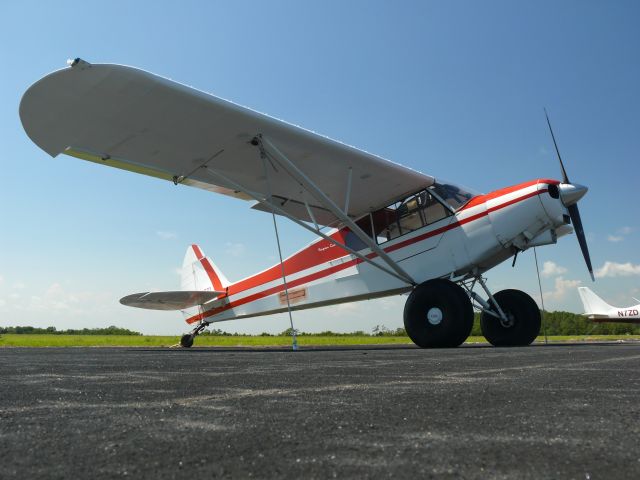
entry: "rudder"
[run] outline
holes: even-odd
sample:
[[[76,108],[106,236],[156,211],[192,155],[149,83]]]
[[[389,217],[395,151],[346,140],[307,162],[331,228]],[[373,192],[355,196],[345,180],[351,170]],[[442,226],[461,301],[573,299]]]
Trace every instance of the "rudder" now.
[[[210,258],[206,257],[198,245],[192,244],[187,249],[184,259],[182,269],[181,290],[206,291],[224,291],[230,283],[224,275],[213,262]]]
[[[598,315],[606,314],[609,310],[614,308],[599,297],[592,291],[586,287],[579,287],[578,290],[581,300],[585,309],[585,313],[589,314]]]

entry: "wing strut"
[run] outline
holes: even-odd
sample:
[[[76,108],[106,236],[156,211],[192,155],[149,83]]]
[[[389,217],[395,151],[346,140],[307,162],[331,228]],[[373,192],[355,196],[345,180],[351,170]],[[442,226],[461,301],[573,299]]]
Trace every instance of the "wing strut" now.
[[[282,276],[286,299],[288,315],[290,320],[292,340],[292,348],[295,352],[298,349],[296,331],[294,327],[288,288],[286,277],[281,248],[275,213],[275,211],[272,206],[272,215],[275,234],[279,256]],[[266,155],[261,155],[264,169],[267,186],[267,193],[271,199],[271,188],[268,169],[266,164],[267,160]]]
[[[342,210],[328,197],[292,162],[267,138],[260,133],[253,139],[252,144],[258,146],[262,155],[266,155],[270,159],[279,165],[286,171],[328,210],[332,213],[344,224],[362,241],[390,267],[403,281],[412,285],[416,284],[412,277],[393,260],[387,254],[384,250],[379,247],[375,240],[366,234],[349,216],[346,211]],[[350,179],[349,177],[348,194],[350,194]],[[349,197],[347,195],[347,206]]]
[[[355,256],[364,262],[368,263],[407,284],[414,285],[410,282],[393,271],[372,260],[373,254],[365,256],[327,235],[318,228],[313,227],[295,217],[280,207],[264,194],[251,191],[220,172],[216,171],[205,166],[204,168],[206,172],[224,185],[244,193],[258,202],[266,206],[295,223],[306,229]]]

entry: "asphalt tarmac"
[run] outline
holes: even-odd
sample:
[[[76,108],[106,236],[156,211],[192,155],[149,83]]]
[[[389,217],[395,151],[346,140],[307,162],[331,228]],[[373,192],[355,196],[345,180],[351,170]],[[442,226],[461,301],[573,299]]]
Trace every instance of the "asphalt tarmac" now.
[[[640,344],[576,345],[498,349],[486,346],[441,350],[422,350],[411,347],[373,347],[304,350],[195,348],[188,350],[116,348],[0,349],[0,478],[221,478],[348,478],[562,478],[589,479],[640,478]]]

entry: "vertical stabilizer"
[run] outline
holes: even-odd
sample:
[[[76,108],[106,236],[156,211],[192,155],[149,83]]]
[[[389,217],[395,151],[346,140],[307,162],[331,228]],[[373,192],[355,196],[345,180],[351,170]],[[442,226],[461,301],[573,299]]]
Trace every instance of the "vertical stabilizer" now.
[[[608,304],[587,287],[579,287],[578,291],[585,309],[585,313],[591,315],[607,315],[611,309],[615,308]]]
[[[210,258],[206,257],[198,245],[194,244],[189,246],[185,255],[182,268],[181,290],[194,291],[223,291],[230,283],[224,275],[216,266]]]

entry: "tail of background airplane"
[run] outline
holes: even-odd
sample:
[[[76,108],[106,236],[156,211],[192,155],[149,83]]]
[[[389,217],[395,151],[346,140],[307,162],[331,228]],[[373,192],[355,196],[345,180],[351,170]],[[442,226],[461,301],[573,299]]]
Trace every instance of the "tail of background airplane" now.
[[[217,267],[210,258],[206,257],[198,245],[194,244],[187,248],[182,267],[181,286],[181,290],[194,291],[224,291],[230,283],[221,271]]]
[[[608,304],[587,287],[579,287],[578,290],[581,300],[585,309],[585,314],[595,316],[601,315],[603,316],[607,316],[610,310],[615,308]]]

